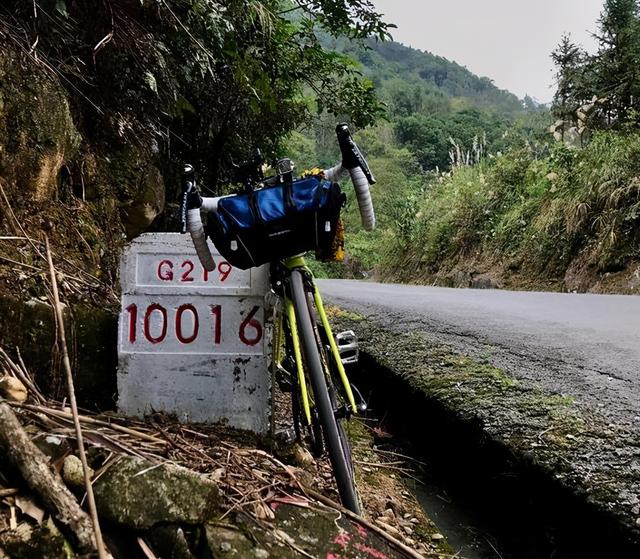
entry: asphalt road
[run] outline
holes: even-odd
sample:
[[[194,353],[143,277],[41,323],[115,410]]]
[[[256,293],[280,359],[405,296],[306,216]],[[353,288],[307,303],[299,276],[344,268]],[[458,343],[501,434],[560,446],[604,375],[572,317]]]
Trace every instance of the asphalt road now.
[[[597,408],[609,421],[640,432],[640,296],[632,296],[517,292],[491,290],[471,290],[386,284],[341,280],[322,280],[319,286],[327,300],[369,316],[398,331],[418,330],[435,342],[450,345],[457,351],[488,361],[520,379],[541,386],[550,391],[572,396],[579,403]]]

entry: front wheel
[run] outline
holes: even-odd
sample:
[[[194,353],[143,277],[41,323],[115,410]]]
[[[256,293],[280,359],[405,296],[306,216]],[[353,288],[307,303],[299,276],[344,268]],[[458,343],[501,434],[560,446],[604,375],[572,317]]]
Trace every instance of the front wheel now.
[[[350,449],[344,433],[338,423],[331,397],[329,393],[315,334],[307,302],[302,274],[298,269],[291,272],[291,291],[300,337],[320,423],[340,497],[343,505],[356,514],[360,514],[360,507],[354,481],[351,463]]]

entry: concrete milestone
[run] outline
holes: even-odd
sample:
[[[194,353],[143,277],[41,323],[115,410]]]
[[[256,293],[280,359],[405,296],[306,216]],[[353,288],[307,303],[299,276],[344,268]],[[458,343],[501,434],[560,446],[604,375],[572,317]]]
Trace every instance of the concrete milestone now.
[[[171,233],[142,234],[128,246],[121,261],[122,304],[119,325],[118,407],[123,413],[140,416],[156,411],[176,414],[182,421],[201,422],[225,422],[231,426],[263,433],[268,429],[270,408],[270,376],[268,372],[268,330],[265,324],[265,296],[268,290],[268,270],[264,267],[245,271],[234,268],[214,251],[216,270],[208,273],[200,264],[189,236]]]

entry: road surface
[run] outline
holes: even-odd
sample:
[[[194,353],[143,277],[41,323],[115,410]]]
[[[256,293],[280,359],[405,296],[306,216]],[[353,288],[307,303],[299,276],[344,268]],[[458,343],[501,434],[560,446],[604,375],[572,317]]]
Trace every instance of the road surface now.
[[[449,344],[458,351],[490,362],[517,378],[531,382],[548,390],[573,397],[577,403],[596,408],[611,422],[636,432],[640,431],[640,296],[573,294],[451,289],[445,288],[384,284],[346,280],[322,280],[319,287],[328,301],[375,318],[394,329],[423,331],[433,342]]]

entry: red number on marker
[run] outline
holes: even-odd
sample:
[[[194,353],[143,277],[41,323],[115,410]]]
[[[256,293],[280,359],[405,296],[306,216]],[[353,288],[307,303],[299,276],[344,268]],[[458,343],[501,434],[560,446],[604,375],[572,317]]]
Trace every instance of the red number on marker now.
[[[147,308],[144,319],[144,335],[147,340],[152,343],[155,344],[162,342],[165,338],[167,333],[167,312],[165,308],[158,304],[154,303]],[[160,312],[162,324],[160,335],[155,337],[151,334],[150,327],[151,317],[155,311]]]
[[[239,338],[245,345],[254,346],[262,339],[263,331],[262,326],[259,321],[254,318],[260,309],[260,306],[254,306],[242,322],[239,329]],[[246,331],[248,327],[255,330],[255,336],[252,338],[247,337]]]
[[[188,269],[182,274],[181,279],[182,282],[193,282],[194,278],[190,276],[191,272],[193,271],[195,267],[193,263],[189,260],[187,260],[182,263],[181,267],[183,270],[186,266]]]
[[[204,267],[203,270],[203,280],[204,282],[208,282],[209,278],[209,272]]]
[[[157,276],[160,280],[165,281],[172,281],[174,276],[173,275],[173,263],[169,260],[162,260],[159,264],[157,270]]]
[[[214,323],[213,328],[213,344],[221,344],[221,305],[210,305]]]
[[[193,342],[197,338],[199,330],[199,317],[197,311],[193,305],[189,304],[184,304],[177,309],[175,321],[176,336],[179,341],[184,344],[188,344]],[[190,311],[193,317],[193,331],[191,335],[187,337],[183,336],[182,318],[185,311]]]
[[[138,313],[137,304],[131,304],[125,309],[129,314],[129,342],[133,344],[136,342],[137,319]]]
[[[228,278],[233,268],[232,267],[228,262],[224,261],[218,265],[218,270],[220,273],[220,281],[223,282]]]

